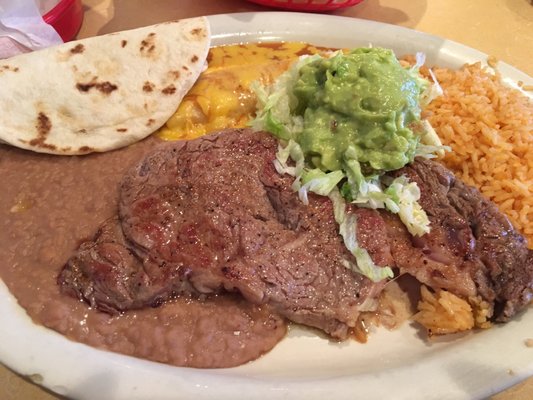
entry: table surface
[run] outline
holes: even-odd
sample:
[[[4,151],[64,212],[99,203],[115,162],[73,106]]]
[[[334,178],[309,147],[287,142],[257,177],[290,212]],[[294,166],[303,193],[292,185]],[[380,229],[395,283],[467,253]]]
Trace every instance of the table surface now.
[[[465,44],[504,61],[533,76],[533,0],[366,0],[359,5],[334,12],[332,14],[378,21],[402,26],[437,35]],[[268,11],[272,9],[239,0],[83,0],[85,15],[78,37],[83,38],[151,24],[174,19],[224,13],[255,11]],[[31,399],[36,400],[50,400],[59,398],[19,376],[0,364],[0,399],[7,400]],[[493,397],[498,400],[516,400],[533,398],[533,378]]]

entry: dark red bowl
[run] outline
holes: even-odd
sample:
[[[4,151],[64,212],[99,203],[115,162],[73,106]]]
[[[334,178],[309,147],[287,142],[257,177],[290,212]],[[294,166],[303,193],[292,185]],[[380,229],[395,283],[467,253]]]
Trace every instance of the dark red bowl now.
[[[83,10],[81,0],[61,0],[57,5],[43,16],[44,21],[54,28],[65,42],[74,39],[80,28],[83,20]]]

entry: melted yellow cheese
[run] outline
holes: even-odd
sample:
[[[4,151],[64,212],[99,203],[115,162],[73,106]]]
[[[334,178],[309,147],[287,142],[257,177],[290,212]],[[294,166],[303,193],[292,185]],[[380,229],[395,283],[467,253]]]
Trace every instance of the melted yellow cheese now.
[[[249,85],[254,81],[258,81],[263,85],[272,83],[276,77],[286,70],[289,66],[298,56],[306,54],[315,54],[324,50],[304,43],[290,43],[259,43],[224,46],[212,48],[208,56],[208,68],[201,75],[193,87],[185,97],[176,112],[158,132],[160,137],[167,140],[192,139],[207,133],[227,128],[238,128],[246,126],[248,122],[254,115],[256,107],[256,98]]]

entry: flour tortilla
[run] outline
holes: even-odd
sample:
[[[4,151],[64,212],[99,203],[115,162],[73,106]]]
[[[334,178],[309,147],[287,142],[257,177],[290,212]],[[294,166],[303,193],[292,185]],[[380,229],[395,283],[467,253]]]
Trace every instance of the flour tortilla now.
[[[0,62],[0,140],[15,146],[39,152],[64,155],[82,154],[107,151],[129,145],[149,135],[164,124],[175,111],[183,98],[204,68],[210,42],[210,33],[207,19],[202,17],[161,24],[67,43],[40,51],[21,55]]]

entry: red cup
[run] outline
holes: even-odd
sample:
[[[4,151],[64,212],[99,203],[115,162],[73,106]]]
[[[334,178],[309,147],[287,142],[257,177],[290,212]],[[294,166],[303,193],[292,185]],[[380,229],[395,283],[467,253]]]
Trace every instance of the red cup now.
[[[48,24],[51,25],[65,42],[74,39],[80,28],[83,18],[83,10],[81,0],[61,0],[58,4],[43,16],[43,20]]]
[[[354,6],[364,0],[247,0],[254,3],[272,7],[296,11],[309,11],[311,12],[328,11]]]

